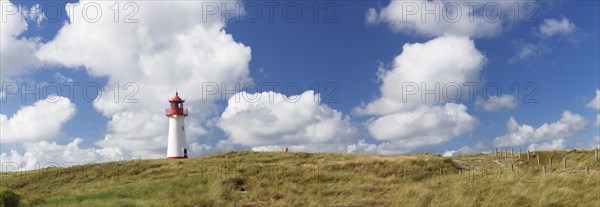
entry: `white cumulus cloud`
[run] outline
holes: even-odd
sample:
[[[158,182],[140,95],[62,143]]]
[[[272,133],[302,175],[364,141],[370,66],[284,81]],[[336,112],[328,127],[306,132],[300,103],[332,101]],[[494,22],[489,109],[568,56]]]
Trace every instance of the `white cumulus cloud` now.
[[[502,11],[507,11],[510,6],[516,3],[515,1],[487,1],[483,3],[448,0],[403,0],[401,1],[392,1],[385,7],[378,10],[374,8],[368,10],[366,16],[367,23],[372,24],[376,24],[382,22],[387,23],[395,31],[413,34],[418,34],[430,36],[455,35],[474,37],[491,37],[499,34],[502,30],[503,24],[510,21],[505,20],[515,18],[515,15],[502,14]]]
[[[264,146],[252,147],[251,149],[252,151],[265,152],[279,152],[284,150],[284,146],[266,145],[268,146]]]
[[[555,139],[557,140],[553,140],[550,142],[546,142],[538,144],[536,143],[530,144],[528,148],[529,151],[538,151],[557,150],[561,150],[565,149],[566,145],[566,140],[564,139]]]
[[[284,146],[288,146],[290,150],[301,151],[345,151],[347,144],[352,142],[357,135],[356,130],[352,127],[348,117],[320,102],[320,96],[312,91],[307,91],[301,94],[293,96],[288,96],[274,92],[266,92],[251,94],[240,92],[229,99],[227,107],[222,114],[218,124],[228,135],[232,143],[251,147],[255,150],[280,150]]]
[[[43,100],[40,100],[29,106],[26,106],[18,110],[13,116],[9,117],[3,114],[0,114],[0,127],[1,143],[19,143],[32,142],[44,140],[52,140],[58,138],[60,134],[62,126],[76,114],[76,106],[66,97],[56,96],[52,95]]]
[[[95,77],[107,77],[109,82],[102,91],[102,95],[94,104],[95,109],[110,118],[104,139],[97,142],[98,146],[123,149],[134,157],[149,158],[165,156],[167,139],[167,119],[164,115],[164,108],[168,107],[168,99],[172,97],[177,89],[186,101],[185,106],[189,108],[189,115],[186,120],[188,142],[191,144],[206,132],[204,124],[207,117],[215,115],[218,111],[215,101],[221,98],[220,94],[208,95],[204,92],[203,84],[211,83],[226,85],[228,89],[233,88],[235,82],[245,82],[250,80],[248,66],[251,56],[250,48],[234,40],[232,36],[225,31],[225,25],[220,14],[205,13],[207,2],[195,1],[132,1],[139,9],[133,18],[139,21],[136,23],[114,22],[113,16],[105,15],[96,22],[86,21],[82,15],[85,4],[96,4],[103,8],[109,8],[117,2],[107,1],[80,1],[78,6],[70,6],[74,11],[70,13],[71,22],[63,26],[54,39],[41,47],[37,54],[39,58],[47,62],[73,68],[85,68],[88,74]],[[217,7],[223,3],[232,9],[234,1],[217,2]],[[121,89],[118,97],[113,96],[115,86]]]
[[[470,95],[463,84],[478,81],[479,73],[487,60],[475,47],[473,41],[465,37],[449,36],[442,36],[424,43],[404,44],[402,53],[395,58],[392,69],[380,73],[380,77],[383,83],[380,88],[381,96],[370,103],[354,108],[354,113],[365,115],[377,115],[366,123],[369,133],[376,139],[384,142],[379,150],[387,152],[397,150],[397,152],[406,152],[415,147],[440,144],[453,138],[471,131],[478,122],[476,118],[467,113],[467,107],[462,104],[452,103]],[[459,88],[458,94],[453,88]],[[407,85],[413,85],[410,89]]]
[[[442,156],[447,157],[453,157],[462,155],[478,153],[477,152],[476,150],[472,148],[467,146],[464,146],[456,150],[446,150],[442,155]]]
[[[365,139],[362,139],[357,142],[349,145],[347,147],[347,152],[350,153],[357,153],[378,154],[398,154],[400,149],[391,149],[390,144],[388,143],[379,144],[379,145],[375,144],[367,143]]]
[[[598,114],[596,116],[596,120],[595,124],[596,126],[600,126],[600,89],[597,89],[595,98],[586,105],[587,108],[596,109]]]
[[[431,105],[443,103],[456,97],[452,85],[460,87],[461,97],[466,99],[469,95],[464,83],[478,81],[479,74],[487,59],[476,49],[473,41],[465,37],[443,36],[424,43],[404,44],[402,53],[395,58],[392,69],[382,72],[381,77],[383,83],[380,89],[381,97],[365,106],[355,108],[355,113],[369,115],[383,115],[391,113],[409,111],[425,105]],[[438,89],[434,91],[435,95],[427,94],[434,89]],[[409,86],[415,85],[414,89]]]
[[[574,114],[569,111],[564,111],[561,117],[558,121],[549,124],[545,123],[536,129],[530,125],[522,124],[524,125],[519,125],[513,117],[510,117],[509,121],[506,123],[509,133],[505,135],[496,137],[493,142],[496,147],[514,146],[548,140],[553,140],[564,139],[587,129],[587,120],[578,114]]]
[[[595,109],[599,111],[600,111],[600,89],[597,89],[596,92],[596,96],[585,106],[588,108]]]
[[[462,134],[473,130],[474,126],[478,123],[477,119],[473,117],[466,112],[466,105],[449,103],[442,106],[435,106],[431,107],[425,106],[409,112],[401,112],[382,116],[372,121],[367,124],[369,132],[378,140],[391,142],[396,145],[409,149],[429,145],[434,145],[442,143]]]
[[[587,108],[596,109],[597,111],[596,120],[595,124],[596,126],[600,126],[600,89],[597,89],[595,98],[589,102],[586,106]]]
[[[116,148],[104,148],[100,149],[92,148],[82,148],[79,146],[84,140],[81,138],[76,138],[65,145],[58,144],[55,142],[41,141],[28,143],[24,144],[24,152],[22,154],[15,150],[11,150],[10,153],[4,153],[0,154],[0,161],[2,164],[2,168],[0,171],[9,171],[30,170],[39,169],[52,166],[59,167],[65,167],[95,162],[115,161],[125,159],[125,152]]]
[[[4,13],[0,25],[2,29],[0,31],[0,54],[1,58],[0,59],[0,81],[1,81],[16,77],[23,74],[28,70],[34,69],[41,65],[40,61],[34,55],[40,46],[39,39],[37,38],[32,38],[20,37],[20,35],[26,31],[28,26],[27,22],[21,16],[20,11],[13,15],[10,11],[23,10],[28,8],[22,8],[8,1],[2,0],[0,2]],[[32,8],[40,8],[35,6]]]
[[[542,35],[548,37],[556,35],[563,35],[568,34],[572,32],[577,29],[576,25],[564,16],[561,20],[555,19],[544,19],[542,24],[540,26],[539,30]]]
[[[513,109],[517,107],[518,103],[515,99],[513,95],[507,94],[503,94],[505,95],[497,96],[490,96],[488,100],[484,100],[484,98],[479,98],[475,101],[475,105],[480,108],[482,108],[486,111],[491,112],[495,112],[497,111]]]

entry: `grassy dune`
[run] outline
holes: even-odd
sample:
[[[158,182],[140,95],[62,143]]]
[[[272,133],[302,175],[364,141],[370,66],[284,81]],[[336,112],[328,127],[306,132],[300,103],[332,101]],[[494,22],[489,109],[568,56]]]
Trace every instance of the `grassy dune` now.
[[[600,162],[595,161],[593,151],[555,151],[532,153],[529,161],[522,154],[522,159],[487,155],[475,155],[447,158],[429,154],[401,156],[387,156],[323,153],[271,153],[244,151],[231,151],[185,160],[140,160],[83,165],[67,168],[50,168],[34,171],[1,174],[0,186],[11,189],[21,195],[25,206],[257,206],[273,205],[278,206],[586,206],[600,206]],[[567,169],[562,168],[562,157],[567,157]],[[547,165],[547,175],[542,174],[541,165]],[[553,166],[548,166],[548,157],[554,157]],[[541,166],[537,165],[536,156],[540,156]],[[586,166],[590,169],[589,175],[584,170]]]

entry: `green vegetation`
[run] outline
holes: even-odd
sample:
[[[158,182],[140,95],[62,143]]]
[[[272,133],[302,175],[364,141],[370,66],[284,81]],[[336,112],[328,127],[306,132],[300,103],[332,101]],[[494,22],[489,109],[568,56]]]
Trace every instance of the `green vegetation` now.
[[[237,151],[229,151],[197,158],[181,160],[139,160],[83,165],[66,168],[48,168],[34,171],[1,173],[0,185],[19,194],[24,206],[249,206],[461,206],[600,206],[600,162],[594,160],[594,151],[553,151],[532,153],[530,161],[523,153],[521,159],[491,155],[473,155],[450,158],[445,158],[438,155],[424,154],[401,156],[387,156],[327,153],[292,153]],[[562,157],[567,157],[567,169],[562,169]],[[547,175],[542,174],[542,165],[547,165]],[[548,165],[549,156],[553,158],[553,166]],[[540,156],[541,165],[537,166],[537,156]],[[589,174],[584,170],[589,167]]]
[[[14,207],[19,206],[20,202],[20,196],[14,192],[8,189],[4,189],[0,190],[0,206],[5,207]]]

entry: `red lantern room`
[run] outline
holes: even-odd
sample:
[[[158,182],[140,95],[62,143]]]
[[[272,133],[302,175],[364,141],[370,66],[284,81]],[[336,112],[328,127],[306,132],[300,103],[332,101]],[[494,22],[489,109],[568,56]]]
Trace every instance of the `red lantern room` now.
[[[183,104],[185,101],[181,99],[178,95],[178,92],[176,92],[176,94],[170,101],[169,99],[170,104],[170,108],[167,108],[166,111],[166,116],[171,116],[175,115],[182,116],[188,116],[188,112],[187,108],[185,108],[184,109]]]

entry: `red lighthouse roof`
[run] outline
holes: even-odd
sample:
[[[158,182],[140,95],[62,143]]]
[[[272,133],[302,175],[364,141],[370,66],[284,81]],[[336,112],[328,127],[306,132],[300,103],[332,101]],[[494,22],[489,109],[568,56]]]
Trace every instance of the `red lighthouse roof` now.
[[[169,99],[170,104],[170,108],[168,108],[164,111],[166,111],[166,116],[174,116],[172,115],[187,116],[188,114],[188,112],[187,108],[184,108],[183,105],[184,100],[179,97],[177,91],[176,94],[170,101]]]
[[[171,102],[184,102],[184,100],[183,100],[178,96],[178,92],[176,92],[176,95],[170,100],[168,101]]]

